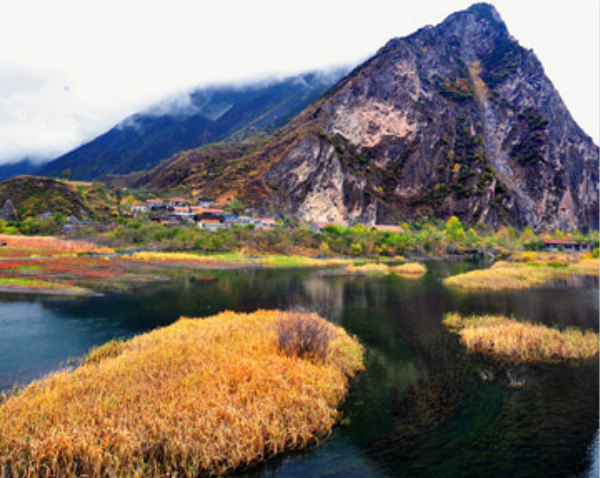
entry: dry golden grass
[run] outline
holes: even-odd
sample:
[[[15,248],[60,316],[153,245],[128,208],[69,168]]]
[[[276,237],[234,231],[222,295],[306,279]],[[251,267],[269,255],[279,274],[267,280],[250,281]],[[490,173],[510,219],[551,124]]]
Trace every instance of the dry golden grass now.
[[[408,263],[397,266],[390,267],[390,272],[404,276],[420,276],[426,273],[427,271],[426,267],[419,263]]]
[[[216,474],[253,464],[289,449],[300,449],[327,435],[339,416],[337,407],[346,394],[349,377],[363,368],[363,352],[360,344],[341,329],[312,314],[304,314],[306,321],[316,321],[330,333],[326,355],[317,359],[306,359],[283,351],[276,340],[279,320],[286,320],[286,312],[264,310],[249,314],[225,312],[203,320],[183,318],[170,326],[121,342],[111,342],[93,353],[73,372],[61,371],[33,383],[15,395],[8,397],[0,407],[0,476],[92,476],[96,477],[189,476]]]
[[[598,334],[591,331],[583,331],[573,328],[568,328],[562,331],[539,324],[526,323],[502,316],[493,316],[489,315],[465,317],[455,313],[448,313],[444,319],[444,324],[451,329],[458,331],[462,341],[469,351],[489,355],[502,360],[521,362],[558,362],[564,360],[575,360],[595,358],[598,354]]]
[[[385,275],[389,273],[389,266],[385,264],[377,263],[365,263],[367,264],[358,265],[350,264],[345,267],[345,272],[353,274],[378,274]]]
[[[345,267],[345,272],[353,274],[378,275],[383,275],[394,274],[409,278],[417,278],[424,274],[427,270],[426,267],[418,263],[408,263],[396,266],[390,266],[386,264],[378,263],[366,263],[366,264],[358,266],[351,264]]]
[[[443,282],[446,286],[474,290],[491,290],[524,289],[539,286],[555,278],[563,278],[573,275],[598,275],[598,259],[583,259],[567,265],[553,263],[559,259],[549,259],[542,264],[532,263],[513,263],[505,261],[499,261],[489,268],[482,270],[476,270],[446,278]]]
[[[316,267],[333,267],[347,264],[350,260],[340,259],[321,259],[303,256],[289,255],[291,256],[275,255],[251,256],[235,252],[206,255],[192,253],[176,252],[163,252],[143,251],[132,254],[129,258],[132,260],[163,263],[173,263],[195,265],[211,264],[216,265],[244,265],[279,268]]]
[[[110,253],[114,252],[112,249],[99,246],[91,242],[60,239],[52,236],[29,236],[0,234],[0,243],[6,243],[6,247],[14,249],[30,249],[34,250],[38,253],[51,255],[53,253],[83,253],[87,252],[104,253]]]

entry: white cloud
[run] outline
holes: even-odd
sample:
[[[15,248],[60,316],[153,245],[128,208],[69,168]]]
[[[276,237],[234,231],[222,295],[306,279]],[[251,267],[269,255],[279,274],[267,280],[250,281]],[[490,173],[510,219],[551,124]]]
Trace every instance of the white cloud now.
[[[0,163],[25,157],[50,158],[67,151],[103,132],[126,117],[164,99],[203,84],[252,79],[267,74],[296,72],[337,64],[356,62],[373,53],[391,37],[405,35],[426,24],[435,24],[454,11],[467,7],[471,2],[463,0],[430,0],[410,3],[393,0],[373,0],[369,2],[307,0],[293,3],[270,0],[206,2],[175,0],[164,2],[140,1],[22,0],[0,4],[0,125]],[[494,2],[512,34],[526,47],[533,48],[579,124],[598,142],[598,90],[599,50],[598,3],[594,0],[582,0],[576,3],[563,2],[499,0]]]

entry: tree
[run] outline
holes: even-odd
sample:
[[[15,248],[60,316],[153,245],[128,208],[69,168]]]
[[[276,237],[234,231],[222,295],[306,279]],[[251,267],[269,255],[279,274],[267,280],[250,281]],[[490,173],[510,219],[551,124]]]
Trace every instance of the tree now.
[[[448,238],[455,242],[460,242],[465,240],[466,234],[460,221],[456,216],[452,216],[445,224],[445,233]]]
[[[67,168],[62,171],[62,177],[66,180],[68,181],[71,175],[71,170],[68,168]]]

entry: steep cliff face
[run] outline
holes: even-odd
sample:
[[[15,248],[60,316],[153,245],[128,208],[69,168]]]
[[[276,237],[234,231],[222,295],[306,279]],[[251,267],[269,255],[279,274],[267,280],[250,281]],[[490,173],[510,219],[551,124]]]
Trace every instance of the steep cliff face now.
[[[262,146],[238,159],[222,159],[220,181],[181,180],[178,184],[223,197],[237,197],[259,209],[295,215],[303,219],[348,222],[393,222],[416,215],[457,216],[470,222],[503,223],[541,227],[579,228],[598,227],[598,148],[575,123],[533,52],[523,49],[510,34],[494,8],[484,3],[454,14],[436,27],[428,26],[407,37],[391,40],[374,57],[353,71]]]

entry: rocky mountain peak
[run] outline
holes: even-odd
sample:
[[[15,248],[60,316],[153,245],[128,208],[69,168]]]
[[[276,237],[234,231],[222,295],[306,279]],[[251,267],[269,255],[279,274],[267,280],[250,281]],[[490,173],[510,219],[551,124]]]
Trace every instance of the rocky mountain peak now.
[[[573,120],[535,55],[518,44],[492,5],[480,3],[453,14],[435,27],[425,27],[406,37],[392,39],[370,59],[351,72],[264,144],[242,158],[224,158],[219,167],[219,177],[208,175],[211,181],[181,175],[181,164],[177,164],[179,181],[207,194],[217,194],[225,198],[237,197],[261,210],[289,214],[312,221],[391,223],[413,216],[435,216],[446,218],[453,214],[470,223],[529,225],[538,228],[559,227],[564,229],[598,227],[598,148]],[[197,165],[193,168],[207,171],[208,164]]]

